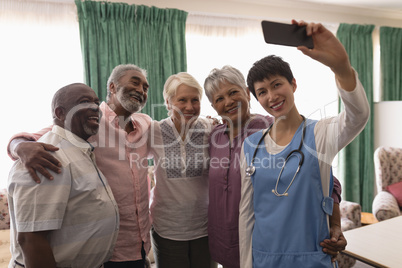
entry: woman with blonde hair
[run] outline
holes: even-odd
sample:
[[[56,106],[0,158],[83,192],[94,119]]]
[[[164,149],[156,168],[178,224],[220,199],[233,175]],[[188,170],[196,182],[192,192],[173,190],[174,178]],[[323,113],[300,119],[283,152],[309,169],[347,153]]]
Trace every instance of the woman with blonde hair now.
[[[149,139],[150,155],[154,160],[155,187],[151,190],[151,198],[150,213],[153,226],[151,230],[153,248],[157,266],[161,268],[178,267],[198,268],[217,267],[211,261],[209,250],[207,227],[208,219],[207,215],[208,205],[208,137],[212,128],[211,120],[200,118],[200,103],[202,95],[202,88],[192,75],[182,72],[169,77],[164,86],[163,94],[169,117],[160,121],[153,121]]]

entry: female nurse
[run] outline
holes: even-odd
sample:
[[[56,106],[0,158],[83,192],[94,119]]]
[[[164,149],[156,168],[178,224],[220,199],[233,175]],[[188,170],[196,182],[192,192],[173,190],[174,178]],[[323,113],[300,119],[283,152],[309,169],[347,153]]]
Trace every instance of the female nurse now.
[[[322,252],[319,242],[330,237],[328,217],[332,213],[331,200],[327,197],[331,187],[331,163],[338,151],[349,143],[363,130],[369,117],[369,105],[363,88],[349,61],[347,53],[338,39],[321,24],[317,24],[292,21],[292,23],[307,27],[307,34],[312,36],[315,48],[298,47],[303,53],[329,67],[334,73],[340,95],[346,110],[335,117],[315,121],[307,119],[299,113],[295,105],[294,96],[297,86],[289,65],[278,56],[269,56],[257,61],[249,71],[247,82],[250,90],[265,110],[274,117],[274,122],[269,127],[246,138],[244,142],[241,157],[241,194],[239,224],[240,261],[242,267],[334,267],[330,257]],[[272,165],[267,169],[267,163],[282,163],[279,165]]]

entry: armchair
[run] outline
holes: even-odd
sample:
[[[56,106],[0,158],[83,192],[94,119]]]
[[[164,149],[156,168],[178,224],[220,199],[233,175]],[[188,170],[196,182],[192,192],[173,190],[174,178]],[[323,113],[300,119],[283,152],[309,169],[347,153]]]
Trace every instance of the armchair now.
[[[0,189],[0,268],[7,268],[9,264],[11,258],[10,245],[10,219],[8,207],[8,198],[6,189]]]
[[[377,220],[381,221],[401,215],[401,209],[395,196],[389,192],[390,188],[387,186],[394,185],[399,182],[402,182],[402,148],[386,147],[380,147],[375,150],[374,157],[374,162],[376,178],[377,194],[374,199],[372,207],[373,213]],[[400,187],[400,192],[402,192],[402,187]]]
[[[342,232],[356,228],[361,226],[361,208],[360,204],[353,202],[343,200],[340,203],[341,222],[341,226]],[[337,258],[339,268],[347,268],[352,267],[356,263],[355,259],[343,254],[339,254]]]
[[[342,200],[340,203],[341,222],[341,226],[342,232],[356,228],[361,226],[361,208],[360,204],[353,202]]]

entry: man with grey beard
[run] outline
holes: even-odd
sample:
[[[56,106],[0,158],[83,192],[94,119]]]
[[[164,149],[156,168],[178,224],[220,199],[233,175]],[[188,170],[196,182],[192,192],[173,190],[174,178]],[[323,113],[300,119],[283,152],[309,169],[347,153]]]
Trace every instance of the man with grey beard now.
[[[143,268],[145,264],[145,256],[150,250],[149,190],[147,176],[147,139],[151,118],[144,114],[138,113],[144,106],[147,100],[148,84],[146,71],[132,64],[116,66],[109,77],[107,84],[107,100],[99,105],[103,115],[97,135],[91,137],[89,141],[95,147],[96,162],[107,179],[118,204],[120,217],[120,229],[114,252],[109,262],[105,263],[105,268]],[[13,137],[8,149],[9,155],[15,159],[20,159],[35,181],[39,182],[37,172],[42,174],[49,179],[53,179],[53,172],[59,173],[61,170],[59,161],[48,152],[55,151],[59,148],[44,143],[34,142],[50,128],[46,128],[35,134],[22,133]]]
[[[100,116],[99,100],[94,91],[84,84],[77,83],[66,86],[57,91],[53,98],[52,109],[54,124],[51,130],[39,140],[58,147],[59,151],[52,153],[61,161],[63,169],[61,173],[55,175],[55,181],[50,181],[42,177],[42,184],[37,184],[31,180],[28,172],[21,161],[16,161],[10,173],[8,185],[9,206],[11,219],[11,247],[12,257],[9,267],[99,267],[110,258],[118,234],[119,224],[118,208],[110,188],[104,176],[98,169],[93,154],[93,147],[87,142],[88,138],[98,132]]]

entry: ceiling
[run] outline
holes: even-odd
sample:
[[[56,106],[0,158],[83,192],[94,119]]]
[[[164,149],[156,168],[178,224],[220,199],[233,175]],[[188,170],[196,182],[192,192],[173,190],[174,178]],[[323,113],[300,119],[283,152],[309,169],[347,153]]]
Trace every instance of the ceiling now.
[[[309,4],[314,3],[321,5],[331,5],[343,7],[347,7],[360,8],[376,10],[391,11],[395,12],[396,11],[402,11],[402,0],[285,0],[285,2],[289,2],[300,3],[304,2]],[[263,4],[267,4],[271,2],[270,0],[250,0],[256,3]],[[243,0],[246,1],[248,0]]]
[[[402,27],[402,0],[220,0],[220,1],[236,3],[245,5],[266,6],[285,8],[289,8],[289,11],[292,11],[293,16],[298,14],[298,11],[309,11],[319,15],[326,16],[329,18],[335,16],[348,16],[351,23],[361,22],[361,20],[366,21],[363,23],[372,23],[378,25],[384,25]]]
[[[402,0],[281,0],[281,2],[286,2],[303,3],[301,2],[310,3],[316,3],[322,5],[332,5],[350,7],[358,7],[372,9],[383,9],[395,11],[402,11]],[[244,3],[251,2],[261,4],[263,5],[278,1],[279,0],[230,0],[228,1],[241,2],[246,2]],[[30,0],[33,1],[40,1],[61,2],[74,2],[74,0]],[[121,0],[118,2],[140,2],[135,0]],[[145,0],[144,3],[148,2]],[[111,0],[113,2],[117,1]],[[169,2],[165,0],[164,2]],[[102,0],[107,1],[109,0]]]
[[[400,0],[302,0],[300,1],[309,2],[314,2],[323,4],[327,4],[345,6],[357,7],[368,8],[393,10],[393,11],[397,10],[402,11],[402,1]]]
[[[378,25],[384,25],[402,27],[402,0],[206,0],[135,0],[95,0],[98,1],[124,2],[131,4],[139,4],[154,5],[158,7],[166,7],[181,8],[188,11],[207,12],[226,14],[231,14],[232,9],[240,7],[241,10],[246,10],[251,6],[255,6],[252,8],[252,14],[245,14],[248,16],[265,17],[265,9],[260,7],[267,6],[281,8],[286,11],[286,7],[292,12],[292,16],[302,10],[304,11],[308,10],[317,14],[322,14],[325,18],[338,15],[343,14],[351,18],[348,22],[353,23],[369,23],[365,21]],[[19,0],[22,1],[42,1],[65,2],[74,3],[74,0]],[[357,17],[363,18],[360,21]],[[267,13],[268,16],[272,15]]]

